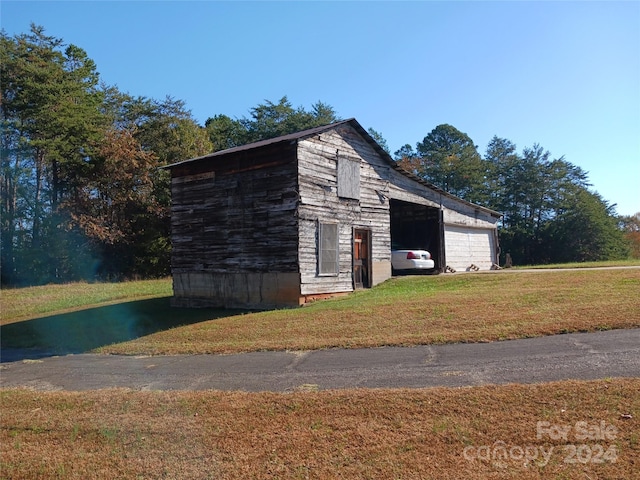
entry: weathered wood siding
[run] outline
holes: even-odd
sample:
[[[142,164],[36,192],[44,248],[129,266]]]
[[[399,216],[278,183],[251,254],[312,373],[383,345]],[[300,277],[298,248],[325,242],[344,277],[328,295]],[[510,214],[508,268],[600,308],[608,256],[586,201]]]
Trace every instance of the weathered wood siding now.
[[[295,147],[288,143],[273,145],[260,150],[216,157],[176,167],[172,171],[172,272],[174,279],[174,297],[209,298],[211,304],[230,306],[241,304],[244,297],[254,300],[270,294],[274,280],[270,275],[277,273],[292,274],[298,280],[298,232],[296,212],[298,198]],[[299,292],[293,293],[290,274],[283,281],[291,297],[290,303],[298,303]],[[199,303],[192,300],[184,303]]]
[[[355,132],[350,133],[346,126],[341,128],[342,138],[353,148],[354,154],[366,160],[363,178],[369,178],[369,200],[381,209],[380,198],[386,198],[384,205],[388,209],[389,198],[442,209],[445,234],[445,254],[448,266],[451,258],[457,268],[465,269],[473,264],[484,270],[490,270],[497,258],[497,223],[499,218],[496,214],[455,197],[430,188],[393,167],[388,161],[376,153],[368,142]],[[382,247],[388,253],[392,249],[390,244],[378,243],[378,248]],[[389,231],[389,218],[387,217],[381,225]],[[385,252],[380,250],[376,252],[378,259],[385,258]],[[459,237],[452,232],[460,232]],[[460,238],[465,237],[465,242]]]
[[[438,208],[443,211],[445,225],[453,225],[476,228],[488,228],[495,229],[498,218],[485,210],[456,198],[431,189],[396,170],[386,166],[389,180],[389,197],[395,199]]]
[[[433,207],[443,212],[444,230],[446,248],[463,263],[470,259],[481,268],[488,267],[495,241],[496,214],[435,190],[398,170],[354,119],[180,163],[172,166],[172,268],[175,305],[200,306],[206,305],[266,307],[297,304],[314,297],[353,291],[353,254],[354,228],[371,231],[370,284],[375,285],[391,277],[391,199]],[[319,247],[318,232],[320,224],[338,224],[338,261],[336,270],[333,227],[324,227],[323,272],[319,272]]]
[[[377,152],[350,126],[344,125],[298,142],[298,178],[300,201],[298,210],[299,232],[299,261],[301,281],[301,294],[308,295],[352,291],[353,227],[371,229],[372,284],[378,284],[391,276],[390,257],[389,204],[375,192],[385,188],[385,183],[370,162],[376,162]],[[335,276],[318,276],[318,221],[323,222],[337,222],[339,226],[339,273]],[[359,183],[353,177],[346,191],[352,192],[359,187],[359,199],[338,197],[338,158],[347,159],[351,162],[359,162]]]
[[[446,265],[458,270],[468,270],[472,264],[483,270],[490,270],[497,261],[498,246],[497,241],[497,222],[499,218],[496,214],[452,196],[428,187],[392,167],[385,162],[376,167],[381,177],[388,180],[385,194],[392,199],[438,208],[443,212]]]

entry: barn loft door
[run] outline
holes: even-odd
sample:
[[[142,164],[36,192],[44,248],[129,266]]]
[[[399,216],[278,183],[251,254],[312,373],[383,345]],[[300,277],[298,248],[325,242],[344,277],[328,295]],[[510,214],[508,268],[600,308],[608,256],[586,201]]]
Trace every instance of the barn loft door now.
[[[354,288],[371,288],[371,231],[367,229],[361,229],[355,228],[353,235],[353,276]]]

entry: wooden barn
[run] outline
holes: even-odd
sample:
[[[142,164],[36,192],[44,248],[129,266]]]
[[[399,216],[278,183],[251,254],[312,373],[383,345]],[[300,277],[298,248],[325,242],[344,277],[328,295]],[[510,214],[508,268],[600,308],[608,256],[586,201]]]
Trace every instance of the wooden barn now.
[[[430,250],[438,271],[443,272],[449,267],[458,271],[493,268],[498,261],[497,222],[500,217],[498,213],[455,197],[402,170],[354,118],[325,126],[214,153],[167,166],[171,173],[172,272],[175,306],[209,306],[267,308],[301,305],[311,300],[373,286],[391,278],[391,248],[395,243]]]

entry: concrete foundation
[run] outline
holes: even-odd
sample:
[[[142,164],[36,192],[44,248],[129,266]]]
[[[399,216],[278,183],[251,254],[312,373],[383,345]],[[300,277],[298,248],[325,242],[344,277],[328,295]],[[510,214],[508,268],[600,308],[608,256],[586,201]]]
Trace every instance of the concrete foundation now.
[[[298,273],[214,273],[194,272],[192,273],[173,273],[173,282],[174,296],[171,302],[172,306],[181,307],[211,307],[234,308],[249,308],[264,309],[299,306],[301,297],[300,292],[300,277]]]

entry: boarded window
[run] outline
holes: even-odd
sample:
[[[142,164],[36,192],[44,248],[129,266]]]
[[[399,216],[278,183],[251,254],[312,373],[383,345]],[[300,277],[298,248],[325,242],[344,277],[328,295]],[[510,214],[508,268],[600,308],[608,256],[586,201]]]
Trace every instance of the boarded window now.
[[[337,165],[338,169],[338,179],[337,184],[338,196],[343,198],[360,199],[360,160],[358,159],[343,157],[338,157]]]
[[[339,272],[339,257],[338,224],[334,223],[327,223],[319,222],[318,227],[318,274],[322,276],[336,276]]]

